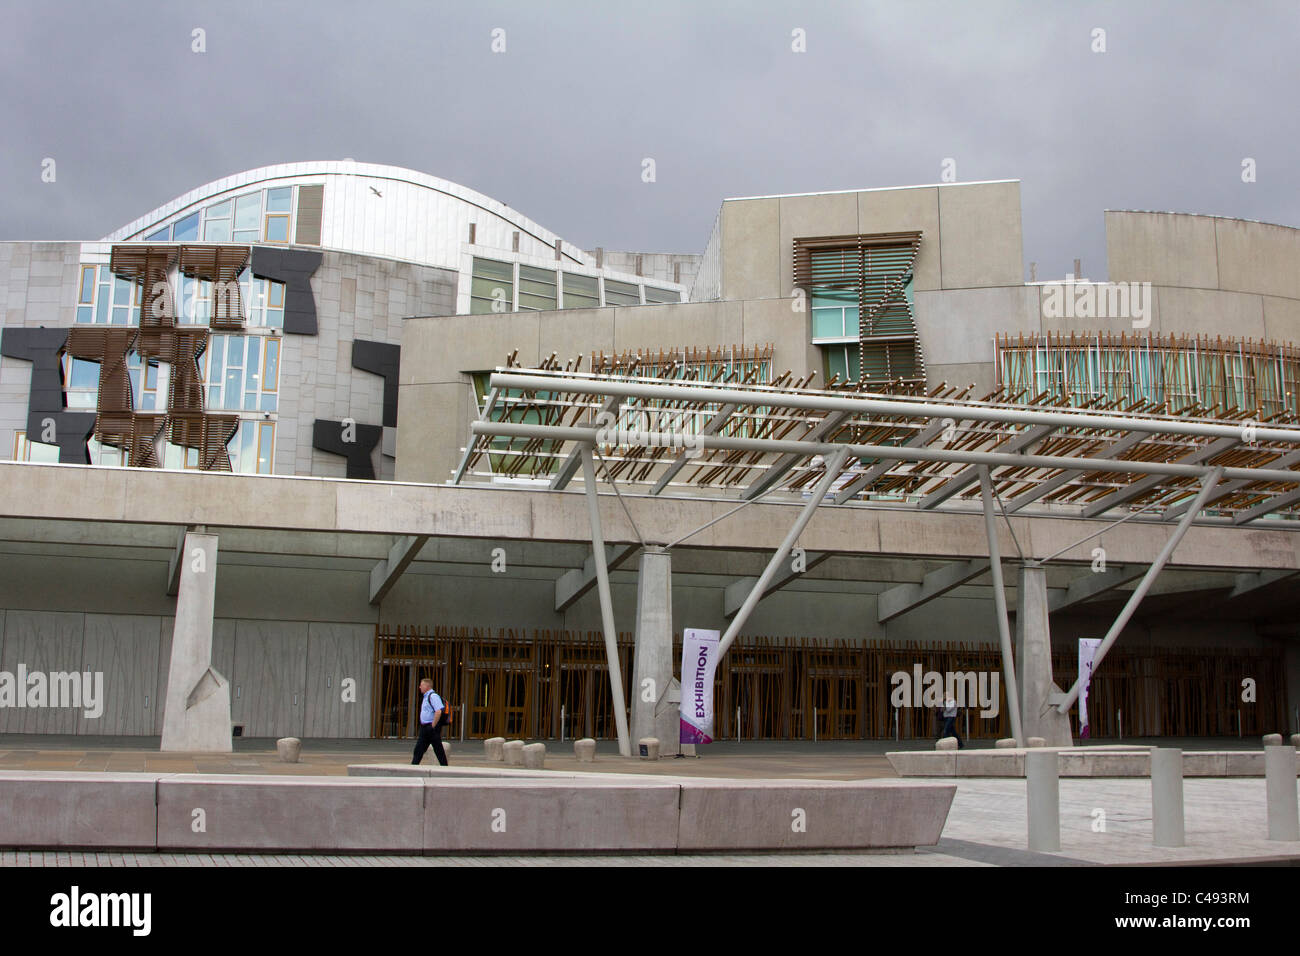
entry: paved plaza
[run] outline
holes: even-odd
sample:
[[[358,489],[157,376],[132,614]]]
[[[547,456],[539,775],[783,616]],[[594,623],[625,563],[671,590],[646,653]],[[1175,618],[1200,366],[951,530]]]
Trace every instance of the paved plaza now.
[[[1197,778],[1184,781],[1186,847],[1153,848],[1150,781],[1140,778],[1063,778],[1060,782],[1061,852],[1033,853],[1026,849],[1026,796],[1024,779],[958,778],[956,795],[939,845],[901,853],[811,853],[805,854],[397,856],[216,853],[148,853],[0,851],[0,866],[694,866],[1059,866],[1272,863],[1300,865],[1300,844],[1267,840],[1264,779],[1260,778]],[[0,769],[343,775],[349,763],[389,763],[410,758],[408,741],[306,741],[300,764],[280,763],[271,741],[243,740],[231,755],[164,754],[143,748],[142,739],[67,737],[20,738],[9,734],[0,750]],[[546,762],[550,769],[709,777],[898,781],[883,752],[900,746],[891,740],[818,743],[799,742],[725,742],[712,745],[700,759],[621,760],[607,743],[594,765],[576,763],[569,746],[553,742]],[[1141,741],[1193,749],[1257,748],[1257,741],[1217,739]],[[485,765],[479,741],[453,742],[452,762],[467,767]]]

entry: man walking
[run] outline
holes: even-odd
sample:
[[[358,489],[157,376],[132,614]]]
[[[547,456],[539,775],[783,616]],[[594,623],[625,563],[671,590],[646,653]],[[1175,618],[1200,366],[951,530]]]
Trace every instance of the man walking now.
[[[438,694],[432,690],[432,681],[427,677],[420,681],[421,698],[420,711],[420,728],[412,762],[413,766],[420,764],[427,749],[431,746],[440,765],[447,767],[448,763],[441,739],[441,725],[445,712],[445,704]]]

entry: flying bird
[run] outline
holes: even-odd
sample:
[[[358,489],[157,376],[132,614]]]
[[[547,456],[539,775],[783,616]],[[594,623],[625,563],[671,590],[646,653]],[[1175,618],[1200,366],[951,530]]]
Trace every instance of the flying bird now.
[[[369,187],[371,192],[378,196],[382,199],[382,194],[375,187],[371,186]]]

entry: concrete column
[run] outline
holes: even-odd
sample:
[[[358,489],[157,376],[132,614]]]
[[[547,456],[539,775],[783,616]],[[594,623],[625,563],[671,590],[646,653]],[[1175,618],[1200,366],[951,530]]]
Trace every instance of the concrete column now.
[[[1027,789],[1028,848],[1032,851],[1055,852],[1060,850],[1059,797],[1059,781],[1058,752],[1054,750],[1031,750],[1025,753]]]
[[[1153,748],[1151,752],[1151,772],[1153,827],[1153,845],[1161,847],[1181,847],[1185,845],[1183,772],[1183,755],[1179,748]]]
[[[1280,841],[1300,841],[1300,805],[1297,798],[1297,751],[1291,745],[1265,747],[1265,764],[1268,824],[1268,839]]]
[[[671,755],[679,752],[679,721],[678,704],[670,699],[669,691],[673,683],[673,655],[671,555],[662,548],[646,547],[641,554],[639,565],[631,710],[632,719],[630,733],[633,740],[649,737],[659,738],[661,755]]]
[[[165,704],[161,751],[232,752],[231,708],[229,682],[212,667],[212,645],[218,538],[213,534],[190,532],[185,535],[182,552],[178,557],[180,568],[178,593]]]
[[[1022,566],[1018,574],[1016,636],[1016,671],[1020,693],[1021,723],[1025,737],[1042,737],[1048,746],[1073,746],[1068,716],[1048,704],[1049,694],[1062,692],[1053,680],[1046,568]]]

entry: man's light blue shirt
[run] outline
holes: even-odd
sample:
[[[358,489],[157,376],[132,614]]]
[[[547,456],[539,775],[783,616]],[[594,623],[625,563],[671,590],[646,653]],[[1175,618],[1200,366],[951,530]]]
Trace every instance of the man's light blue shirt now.
[[[434,716],[437,711],[445,709],[445,705],[443,701],[437,693],[431,690],[423,696],[420,714],[420,722],[423,724],[431,724],[434,720]]]

